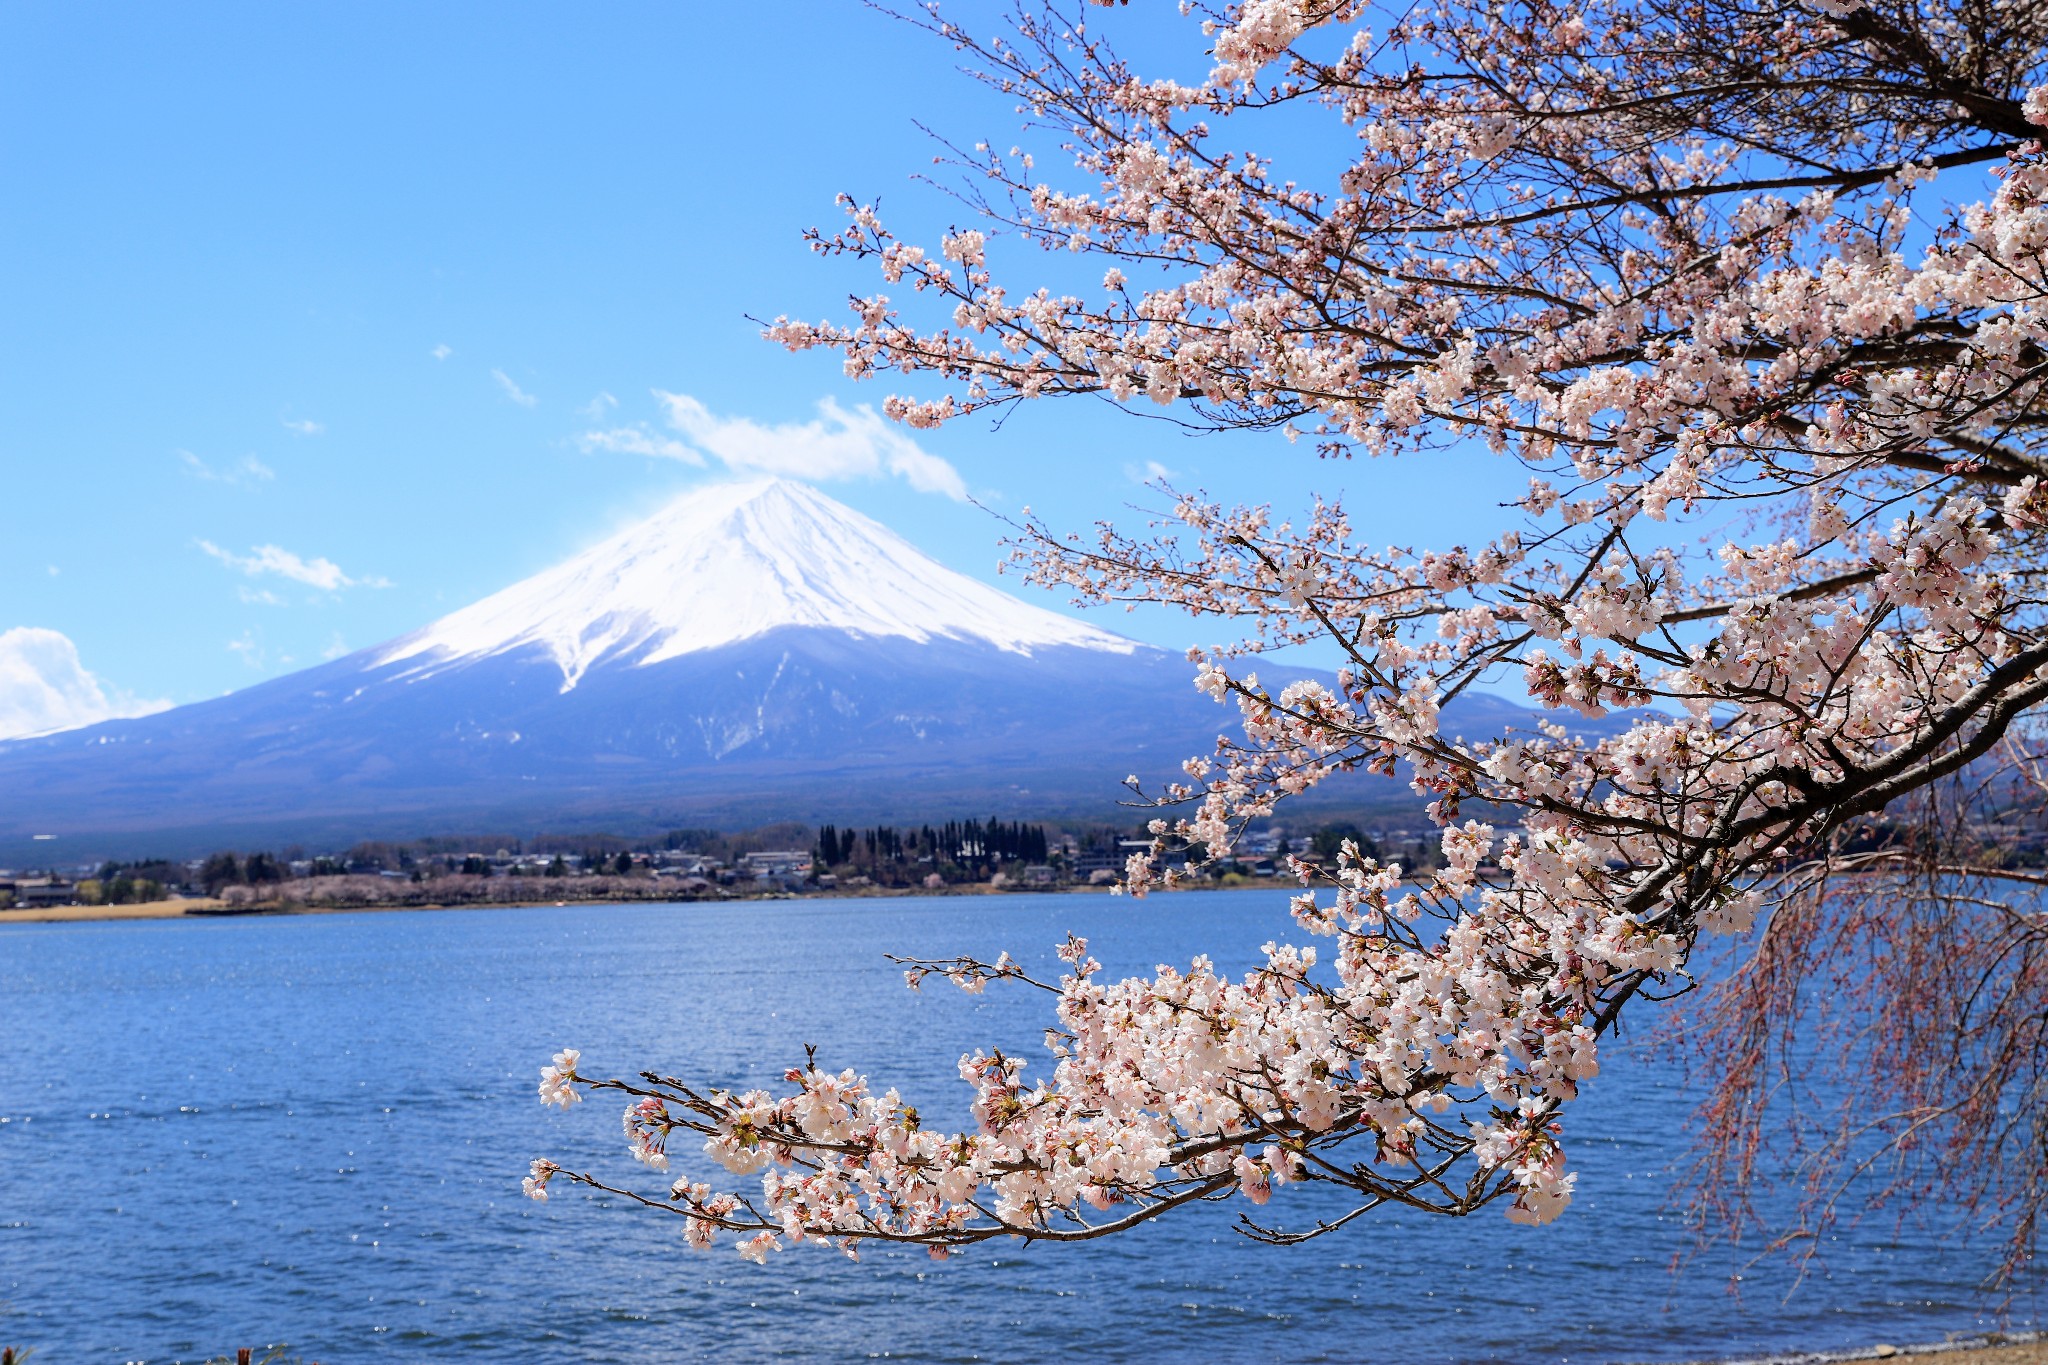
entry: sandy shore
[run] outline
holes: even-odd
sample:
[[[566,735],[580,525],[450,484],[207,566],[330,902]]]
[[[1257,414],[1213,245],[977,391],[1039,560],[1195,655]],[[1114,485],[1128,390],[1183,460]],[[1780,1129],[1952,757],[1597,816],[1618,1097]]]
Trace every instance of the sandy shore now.
[[[1920,1352],[1901,1352],[1901,1356],[1913,1354],[1931,1355],[1945,1365],[2048,1365],[2048,1342],[2037,1339],[2017,1344],[1947,1350],[1937,1349]]]
[[[195,898],[97,906],[72,905],[19,910],[0,910],[0,924],[156,919],[181,917],[195,908],[202,911],[221,906],[221,901]]]
[[[47,907],[28,910],[0,910],[0,927],[11,924],[101,922],[190,918],[194,921],[268,916],[375,913],[405,910],[488,910],[559,904],[555,902],[485,902],[465,904],[324,906],[296,904],[266,904],[228,910],[221,900],[195,898],[116,905]],[[629,904],[634,902],[566,902],[566,904]]]
[[[1965,1337],[1943,1343],[1907,1344],[1874,1343],[1867,1347],[1836,1352],[1806,1353],[1742,1358],[1734,1361],[1702,1362],[1698,1365],[1843,1365],[1847,1362],[1882,1360],[1925,1360],[1931,1365],[2048,1365],[2048,1336],[2038,1332],[2016,1332],[2007,1334]]]
[[[682,899],[598,898],[583,899],[457,902],[452,904],[383,904],[327,905],[297,903],[266,903],[226,912],[221,900],[196,898],[117,905],[51,907],[23,910],[0,910],[0,926],[11,924],[86,922],[181,918],[189,915],[196,919],[233,916],[374,913],[409,910],[488,910],[573,905],[653,905],[695,903]],[[880,899],[939,896],[983,897],[1010,894],[1045,894],[1044,890],[1025,893],[1001,891],[983,884],[964,883],[940,889],[908,888],[867,889],[827,893],[740,893],[703,901],[708,904],[761,901],[824,899]],[[1106,888],[1075,886],[1049,889],[1054,894],[1106,894]]]
[[[195,898],[117,905],[48,907],[28,910],[0,910],[0,926],[14,924],[99,922],[190,918],[194,920],[222,919],[269,916],[378,913],[408,910],[491,910],[562,904],[659,904],[663,902],[590,901],[578,902],[484,902],[448,905],[368,905],[334,906],[294,904],[265,904],[228,910],[221,900]]]

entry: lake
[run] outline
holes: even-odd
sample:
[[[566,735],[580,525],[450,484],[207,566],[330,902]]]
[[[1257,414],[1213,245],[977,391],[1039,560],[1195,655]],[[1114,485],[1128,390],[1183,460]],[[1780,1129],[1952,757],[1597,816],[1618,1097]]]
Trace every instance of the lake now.
[[[1993,1301],[1973,1288],[1987,1257],[1890,1228],[1833,1244],[1789,1297],[1787,1270],[1717,1253],[1671,1273],[1689,1238],[1666,1205],[1689,1106],[1673,1074],[1614,1053],[1569,1123],[1580,1196],[1555,1225],[1519,1228],[1490,1211],[1468,1221],[1371,1214],[1336,1234],[1292,1249],[1253,1245],[1231,1231],[1242,1201],[1202,1207],[1117,1240],[1076,1246],[983,1245],[938,1265],[919,1252],[868,1245],[859,1263],[810,1248],[783,1253],[764,1268],[683,1246],[679,1220],[629,1212],[562,1184],[547,1205],[521,1198],[520,1179],[538,1154],[658,1193],[668,1181],[628,1159],[610,1098],[552,1112],[535,1101],[536,1071],[559,1046],[580,1046],[590,1075],[653,1068],[731,1086],[768,1082],[816,1042],[821,1065],[861,1069],[949,1128],[965,1118],[960,1053],[992,1042],[1040,1058],[1047,998],[1028,988],[970,997],[937,981],[913,995],[881,954],[1011,953],[1050,973],[1053,945],[1071,928],[1117,976],[1206,951],[1236,970],[1271,936],[1303,941],[1274,889],[1125,899],[1045,895],[368,913],[280,918],[0,927],[0,1343],[37,1348],[43,1361],[200,1361],[245,1345],[285,1345],[293,1358],[322,1361],[648,1361],[737,1358],[1455,1362],[1671,1361],[1918,1340],[1998,1325]],[[1328,1202],[1282,1189],[1264,1213],[1306,1222]],[[679,1142],[673,1174],[731,1180]],[[2030,1326],[2037,1308],[2023,1295],[2007,1321]]]

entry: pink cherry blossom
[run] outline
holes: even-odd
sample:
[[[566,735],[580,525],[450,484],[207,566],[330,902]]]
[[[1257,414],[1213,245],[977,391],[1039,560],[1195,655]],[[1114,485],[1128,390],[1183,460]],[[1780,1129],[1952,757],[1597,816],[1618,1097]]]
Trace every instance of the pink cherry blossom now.
[[[1892,1070],[1858,1088],[1899,1108],[1844,1111],[1840,1133],[1889,1133],[2031,1229],[2048,1177],[1991,1133],[2024,1098],[2048,977],[2033,966],[2038,919],[1984,889],[2025,878],[1964,836],[1991,799],[2048,790],[2029,714],[2048,696],[2048,158],[2043,16],[1963,7],[1834,3],[1682,7],[1655,0],[1456,0],[1383,15],[1351,1],[1242,0],[1193,15],[1184,79],[1147,79],[1059,5],[1026,6],[1011,34],[979,38],[929,6],[918,15],[1065,156],[1055,175],[1024,149],[956,157],[981,220],[928,249],[897,240],[873,205],[846,198],[842,228],[809,236],[819,254],[872,266],[888,290],[855,298],[844,321],[778,319],[765,334],[787,349],[837,351],[849,376],[917,381],[884,409],[921,428],[1026,399],[1095,395],[1204,428],[1304,437],[1324,456],[1423,459],[1460,444],[1522,465],[1528,491],[1467,545],[1371,545],[1335,500],[1289,514],[1160,484],[1151,523],[1074,533],[1025,514],[1011,550],[1027,579],[1087,604],[1167,604],[1214,642],[1190,652],[1194,686],[1221,705],[1229,731],[1162,790],[1126,785],[1157,808],[1123,889],[1174,889],[1291,801],[1343,773],[1407,782],[1441,828],[1441,866],[1410,869],[1347,844],[1332,860],[1291,859],[1301,943],[1267,942],[1254,969],[1231,977],[1204,956],[1116,982],[1072,939],[1058,979],[1037,980],[1009,958],[906,962],[908,979],[1041,990],[1053,1019],[1041,1063],[991,1050],[960,1059],[970,1122],[944,1132],[856,1068],[793,1067],[775,1091],[584,1078],[571,1051],[543,1073],[542,1099],[566,1106],[577,1088],[624,1090],[634,1155],[667,1159],[677,1129],[759,1195],[674,1186],[692,1246],[732,1233],[751,1260],[788,1246],[1095,1238],[1223,1195],[1275,1210],[1251,1235],[1298,1241],[1278,1220],[1291,1184],[1342,1186],[1361,1212],[1386,1204],[1547,1224],[1572,1204],[1568,1119],[1616,1023],[1694,985],[1702,934],[1756,944],[1712,1028],[1710,1120],[1752,1154],[1708,1163],[1745,1180],[1759,1144],[1728,1096],[1757,1096],[1773,1011],[1791,1018],[1815,964],[1897,951],[1854,979],[1914,1012],[1894,1033],[1966,1062],[1941,1081],[1879,1037]],[[1473,687],[1525,687],[1544,714],[1498,734],[1446,733],[1447,705]],[[1342,654],[1336,679],[1261,683],[1260,655],[1313,642]],[[1103,258],[1099,286],[1057,291],[1028,279],[1032,250]],[[1847,875],[1904,886],[1897,923],[1856,910],[1830,929]],[[1944,808],[1930,794],[1968,780],[1980,794]],[[1320,141],[1286,131],[1318,116]]]

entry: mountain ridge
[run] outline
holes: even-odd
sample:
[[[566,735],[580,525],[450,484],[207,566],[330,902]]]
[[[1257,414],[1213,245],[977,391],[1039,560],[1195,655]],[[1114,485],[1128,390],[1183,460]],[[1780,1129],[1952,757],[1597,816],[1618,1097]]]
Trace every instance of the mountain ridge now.
[[[964,808],[1008,818],[1133,821],[1121,777],[1175,780],[1186,757],[1209,753],[1237,714],[1197,691],[1184,658],[1042,609],[946,568],[888,530],[806,487],[773,481],[708,489],[671,505],[576,557],[392,641],[227,695],[152,715],[0,744],[0,859],[191,854],[228,844],[323,843],[495,830],[590,828],[632,835],[686,825],[744,828],[784,819],[846,824],[945,817]],[[1326,784],[1297,809],[1420,811],[1404,783],[1357,775]],[[1459,699],[1446,728],[1487,734],[1531,713],[1496,699]],[[1262,666],[1269,686],[1309,672]]]

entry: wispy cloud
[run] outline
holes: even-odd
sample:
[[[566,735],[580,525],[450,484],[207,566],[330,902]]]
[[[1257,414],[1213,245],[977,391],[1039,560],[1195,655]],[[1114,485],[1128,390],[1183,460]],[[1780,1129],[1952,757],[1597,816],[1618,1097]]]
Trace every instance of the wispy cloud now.
[[[452,348],[444,343],[432,347],[429,354],[438,361],[443,361],[453,354]]]
[[[1156,460],[1149,460],[1141,464],[1125,464],[1124,469],[1125,475],[1131,482],[1145,484],[1174,478],[1178,473]]]
[[[352,587],[386,588],[392,586],[389,580],[379,577],[351,577],[331,560],[320,558],[307,559],[275,545],[255,546],[249,555],[240,555],[224,549],[205,539],[196,543],[203,552],[231,568],[249,577],[273,575],[323,591],[336,592]]]
[[[601,391],[579,409],[579,413],[592,422],[601,421],[612,411],[618,407],[618,399],[607,391]]]
[[[514,403],[527,408],[535,407],[539,401],[536,396],[523,390],[516,382],[501,369],[493,368],[490,373],[508,398]]]
[[[239,638],[229,641],[226,646],[227,650],[238,655],[249,667],[262,669],[266,661],[266,652],[252,632],[246,631]]]
[[[678,440],[652,431],[643,425],[583,433],[579,440],[580,447],[587,453],[603,450],[612,452],[673,459],[695,465],[702,465],[706,462],[699,452]]]
[[[269,589],[259,589],[243,585],[238,587],[237,595],[240,601],[247,604],[278,606],[286,605],[285,599]]]
[[[282,418],[282,425],[288,430],[300,436],[316,436],[324,433],[326,429],[322,423],[308,419],[295,420]]]
[[[230,465],[215,467],[190,451],[181,449],[176,452],[184,473],[188,476],[205,481],[240,486],[249,486],[274,480],[276,473],[251,453]]]
[[[322,651],[322,658],[329,660],[342,657],[349,653],[350,649],[341,634],[337,631],[332,636],[329,643]]]
[[[657,390],[653,394],[665,410],[666,425],[680,437],[660,435],[643,424],[587,433],[581,438],[582,448],[658,456],[700,465],[710,458],[736,471],[782,474],[815,482],[898,476],[920,491],[966,500],[966,483],[952,464],[930,453],[865,404],[847,410],[829,396],[817,403],[818,418],[808,422],[765,425],[743,417],[718,416],[693,396]]]
[[[168,701],[138,699],[104,683],[83,666],[74,643],[59,631],[21,626],[0,632],[0,740],[87,726],[110,719],[148,714],[169,708]]]

